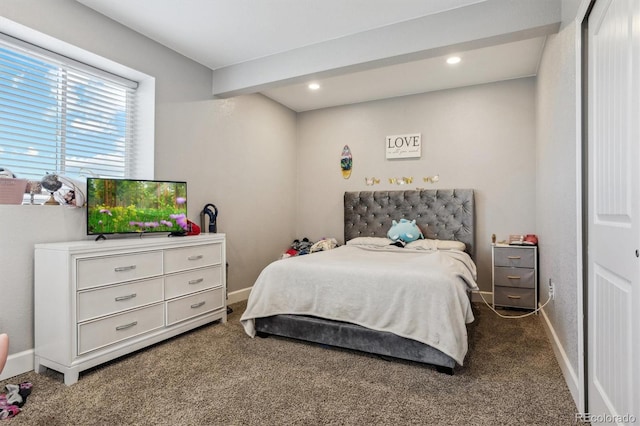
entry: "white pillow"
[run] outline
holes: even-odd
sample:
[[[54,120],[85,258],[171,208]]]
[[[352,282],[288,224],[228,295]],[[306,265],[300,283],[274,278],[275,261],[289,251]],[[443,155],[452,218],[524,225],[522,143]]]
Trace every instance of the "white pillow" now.
[[[406,245],[406,248],[428,250],[449,250],[453,249],[456,250],[465,251],[466,246],[463,242],[457,241],[446,240],[428,239],[422,239],[411,242]]]
[[[356,245],[377,246],[375,247],[383,246],[387,246],[395,242],[387,238],[379,237],[357,237],[350,240],[345,244],[350,245]]]
[[[405,247],[405,248],[422,250],[437,250],[437,240],[429,239],[421,239],[408,243]]]

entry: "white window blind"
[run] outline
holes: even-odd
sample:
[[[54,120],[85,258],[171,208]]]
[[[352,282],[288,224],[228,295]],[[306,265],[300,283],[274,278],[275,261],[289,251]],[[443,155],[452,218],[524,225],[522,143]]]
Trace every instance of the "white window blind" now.
[[[5,35],[0,41],[0,167],[8,168],[19,178],[40,179],[47,173],[56,173],[73,177],[92,175],[107,177],[127,177],[134,174],[136,152],[135,145],[136,95],[137,83],[118,77],[15,39],[8,42]]]

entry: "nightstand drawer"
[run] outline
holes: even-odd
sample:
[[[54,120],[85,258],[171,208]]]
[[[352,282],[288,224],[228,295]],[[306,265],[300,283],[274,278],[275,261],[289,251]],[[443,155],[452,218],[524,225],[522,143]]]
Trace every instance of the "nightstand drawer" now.
[[[513,307],[531,309],[535,309],[535,289],[529,289],[495,286],[494,289],[494,304],[498,306]]]
[[[497,266],[511,267],[530,268],[535,268],[535,248],[523,248],[501,247],[495,247],[494,254],[494,265]]]
[[[535,269],[523,268],[499,267],[494,267],[494,286],[501,286],[525,288],[535,288]]]

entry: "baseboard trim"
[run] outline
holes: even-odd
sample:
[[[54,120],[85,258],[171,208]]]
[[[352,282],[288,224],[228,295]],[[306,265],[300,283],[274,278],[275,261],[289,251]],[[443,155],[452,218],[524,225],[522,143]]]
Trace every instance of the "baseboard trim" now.
[[[579,379],[569,360],[567,355],[544,309],[540,310],[544,326],[552,346],[553,350],[570,392],[577,407],[581,407]]]
[[[227,303],[228,305],[246,300],[248,300],[252,287],[247,288],[235,291],[228,293]]]
[[[6,364],[0,376],[0,380],[3,380],[34,370],[34,350],[30,349],[19,353],[13,354],[8,356]]]
[[[582,407],[580,392],[579,379],[569,360],[567,355],[549,318],[544,309],[541,309],[541,315],[546,333],[549,339],[556,358],[576,406],[577,407]],[[483,302],[480,292],[488,304],[491,304],[493,300],[493,292],[475,291],[472,294],[472,302]]]

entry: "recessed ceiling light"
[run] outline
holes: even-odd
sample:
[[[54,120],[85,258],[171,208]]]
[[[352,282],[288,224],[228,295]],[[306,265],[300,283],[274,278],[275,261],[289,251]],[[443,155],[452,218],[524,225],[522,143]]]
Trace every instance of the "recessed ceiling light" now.
[[[447,63],[452,65],[455,64],[459,63],[461,60],[461,58],[457,56],[451,56],[453,57],[449,57],[446,61]]]
[[[309,89],[312,90],[318,90],[320,87],[321,86],[317,83],[310,83],[308,86]]]

